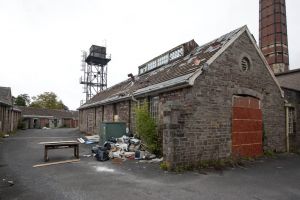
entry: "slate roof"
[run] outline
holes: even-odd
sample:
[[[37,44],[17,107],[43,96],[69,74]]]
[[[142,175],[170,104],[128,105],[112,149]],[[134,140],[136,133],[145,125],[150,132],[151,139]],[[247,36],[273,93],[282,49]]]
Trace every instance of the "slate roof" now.
[[[291,70],[289,71],[276,74],[275,75],[277,79],[278,80],[281,87],[294,90],[300,91],[300,67],[299,69]]]
[[[78,118],[78,111],[72,111],[58,110],[46,109],[42,108],[38,108],[28,107],[18,106],[17,108],[21,110],[22,112],[22,116],[26,117],[44,117],[63,118],[67,119],[74,118]]]
[[[135,81],[133,82],[130,78],[107,89],[101,92],[96,95],[89,101],[80,107],[79,109],[81,109],[114,102],[123,100],[128,99],[132,96],[138,97],[139,96],[147,93],[165,89],[177,87],[190,85],[189,81],[194,75],[200,71],[204,64],[208,62],[212,57],[217,56],[217,53],[232,40],[247,29],[246,25],[220,37],[212,41],[201,46],[195,47],[189,54],[184,56],[184,57],[173,62],[160,67],[154,70],[134,77]]]
[[[0,104],[4,104],[9,106],[13,105],[12,104],[11,88],[9,87],[0,87]]]

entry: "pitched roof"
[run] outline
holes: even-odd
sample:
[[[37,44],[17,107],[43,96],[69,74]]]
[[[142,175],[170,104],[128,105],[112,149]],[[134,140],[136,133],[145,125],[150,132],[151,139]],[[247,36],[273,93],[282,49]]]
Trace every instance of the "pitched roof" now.
[[[210,64],[237,39],[240,35],[246,31],[250,37],[252,42],[255,44],[251,34],[248,30],[247,26],[244,26],[203,45],[195,47],[190,53],[172,63],[169,63],[160,67],[145,73],[135,76],[133,81],[128,79],[105,90],[97,94],[89,101],[80,107],[79,109],[81,109],[128,99],[132,98],[132,96],[138,97],[148,93],[184,87],[193,85],[195,80],[202,72],[203,67]],[[269,68],[267,67],[271,75],[275,81],[277,83],[273,74]],[[262,59],[264,59],[263,55],[261,54]],[[266,67],[268,63],[265,61]],[[258,47],[255,48],[260,51]],[[278,87],[280,91],[279,84]]]
[[[277,79],[278,80],[281,87],[294,90],[300,91],[300,68],[298,69],[296,69],[285,72],[280,73],[276,74],[275,75]]]
[[[0,87],[0,104],[3,104],[11,106],[12,104],[11,88],[9,87]]]
[[[44,117],[65,118],[78,118],[78,111],[70,111],[49,109],[39,108],[30,107],[18,106],[17,108],[21,110],[24,117],[26,116],[37,117]]]

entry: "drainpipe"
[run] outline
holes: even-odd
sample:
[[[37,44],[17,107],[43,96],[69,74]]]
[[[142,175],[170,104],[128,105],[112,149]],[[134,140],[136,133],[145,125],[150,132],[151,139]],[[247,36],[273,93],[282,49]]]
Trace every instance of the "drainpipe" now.
[[[286,147],[288,153],[290,149],[289,140],[289,107],[291,107],[291,104],[286,103],[285,105],[286,115]]]

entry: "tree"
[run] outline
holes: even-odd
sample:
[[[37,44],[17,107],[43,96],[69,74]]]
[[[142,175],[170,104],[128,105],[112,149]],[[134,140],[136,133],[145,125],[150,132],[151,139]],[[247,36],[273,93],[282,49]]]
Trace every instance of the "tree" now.
[[[21,106],[27,106],[29,105],[31,100],[30,99],[29,95],[27,94],[21,94],[19,95],[15,98],[14,105]]]
[[[36,97],[32,97],[33,102],[30,105],[30,107],[42,108],[51,109],[64,109],[64,110],[68,109],[68,107],[64,105],[62,101],[58,99],[56,94],[52,92],[44,92],[44,93],[39,95]]]

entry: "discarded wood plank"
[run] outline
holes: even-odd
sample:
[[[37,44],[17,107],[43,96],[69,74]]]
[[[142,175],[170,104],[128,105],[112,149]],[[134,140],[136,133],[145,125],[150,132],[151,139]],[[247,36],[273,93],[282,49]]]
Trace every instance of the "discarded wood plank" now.
[[[79,162],[81,160],[79,159],[73,159],[71,160],[60,161],[56,162],[46,163],[34,165],[33,167],[42,167],[52,165],[62,164],[67,163]]]
[[[73,140],[71,141],[60,141],[46,142],[41,142],[37,144],[54,144],[67,143],[77,143],[79,142]]]

